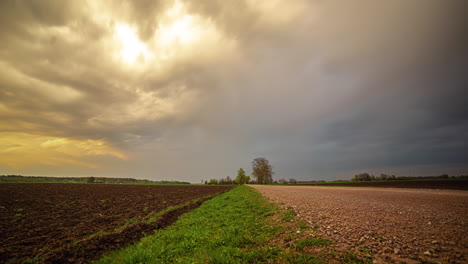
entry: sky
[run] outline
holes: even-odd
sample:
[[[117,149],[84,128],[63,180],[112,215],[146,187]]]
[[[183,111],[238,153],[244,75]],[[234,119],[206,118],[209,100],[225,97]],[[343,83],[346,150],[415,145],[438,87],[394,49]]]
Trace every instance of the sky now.
[[[275,172],[274,179],[321,180],[349,179],[362,172],[404,175],[468,175],[468,42],[468,28],[464,21],[466,1],[451,0],[339,1],[288,0],[124,1],[45,0],[22,1],[0,0],[0,174],[121,177],[198,182],[212,178],[235,177],[237,169],[244,168],[250,174],[252,160],[257,157],[267,157]]]

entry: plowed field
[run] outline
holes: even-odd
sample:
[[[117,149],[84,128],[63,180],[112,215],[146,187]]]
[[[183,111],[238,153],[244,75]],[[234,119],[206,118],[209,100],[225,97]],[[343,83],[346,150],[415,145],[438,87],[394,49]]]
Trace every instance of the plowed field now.
[[[412,189],[354,187],[324,187],[302,186],[272,186],[252,185],[272,201],[282,203],[293,208],[299,217],[316,230],[309,235],[328,239],[334,242],[325,248],[309,248],[311,254],[327,254],[327,250],[332,250],[336,253],[330,256],[328,263],[343,263],[343,255],[353,256],[357,255],[362,259],[367,259],[376,263],[468,263],[468,239],[467,235],[468,227],[468,192],[459,190]]]
[[[112,185],[90,184],[0,184],[0,263],[20,263],[25,260],[36,258],[37,262],[58,263],[86,263],[107,250],[126,245],[159,228],[166,226],[176,220],[177,216],[199,205],[201,201],[189,203],[200,197],[202,201],[205,197],[225,192],[233,187],[223,186],[173,186],[151,185]],[[151,216],[172,206],[182,207],[159,216],[152,224],[148,222]]]

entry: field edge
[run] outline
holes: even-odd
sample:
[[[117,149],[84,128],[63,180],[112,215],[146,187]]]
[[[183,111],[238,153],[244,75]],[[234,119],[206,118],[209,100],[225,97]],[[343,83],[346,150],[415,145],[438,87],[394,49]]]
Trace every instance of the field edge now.
[[[332,259],[336,258],[335,253],[328,250],[327,246],[333,242],[316,236],[313,228],[297,218],[293,209],[284,207],[280,204],[270,203],[256,189],[246,186],[239,186],[229,191],[221,194],[206,202],[198,208],[180,217],[178,221],[166,229],[156,231],[154,235],[147,236],[135,244],[122,249],[107,253],[95,263],[239,263],[327,263]],[[368,260],[360,260],[355,254],[348,256],[337,256],[340,260],[334,263],[368,263]]]

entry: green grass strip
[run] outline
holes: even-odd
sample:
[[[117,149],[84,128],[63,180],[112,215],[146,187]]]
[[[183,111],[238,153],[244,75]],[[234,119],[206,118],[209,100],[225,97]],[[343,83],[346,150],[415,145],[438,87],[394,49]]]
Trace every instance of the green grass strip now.
[[[268,240],[278,231],[278,227],[270,226],[266,219],[276,211],[275,207],[269,203],[255,190],[246,186],[239,186],[206,202],[200,207],[180,217],[178,221],[167,229],[155,231],[155,234],[144,238],[139,242],[121,250],[110,252],[95,263],[264,263],[270,260],[278,260],[279,255],[284,255],[283,249],[274,247]]]

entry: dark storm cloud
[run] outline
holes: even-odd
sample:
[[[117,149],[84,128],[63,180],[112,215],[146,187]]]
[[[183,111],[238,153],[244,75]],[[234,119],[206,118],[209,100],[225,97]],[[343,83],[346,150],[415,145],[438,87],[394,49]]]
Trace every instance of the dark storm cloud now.
[[[419,164],[439,164],[468,164],[465,156],[468,124],[467,120],[468,112],[465,107],[467,98],[467,78],[463,69],[467,67],[466,30],[461,21],[461,7],[450,2],[437,5],[428,5],[426,10],[412,9],[415,14],[411,16],[413,24],[402,25],[398,28],[405,26],[404,31],[389,32],[385,31],[380,33],[394,34],[407,32],[393,37],[397,41],[386,44],[389,48],[382,51],[381,55],[374,57],[361,57],[360,62],[370,63],[363,66],[358,62],[356,67],[368,74],[362,83],[363,90],[354,94],[354,99],[349,110],[327,128],[327,140],[338,142],[337,149],[345,149],[349,145],[357,155],[351,159],[353,164],[361,163],[372,164],[376,167],[412,165]],[[339,66],[350,69],[354,63],[350,61]],[[398,20],[391,24],[397,26]],[[352,156],[346,153],[348,159]],[[419,37],[414,38],[411,33]],[[362,153],[373,153],[368,155]]]
[[[280,35],[298,37],[279,39],[268,46],[272,50],[255,50],[248,53],[259,56],[251,60],[259,65],[254,73],[259,80],[253,76],[248,80],[255,83],[256,89],[268,94],[263,102],[254,102],[248,114],[252,131],[257,131],[254,142],[249,142],[254,146],[260,141],[259,153],[272,156],[275,161],[282,164],[278,169],[282,175],[298,175],[305,178],[315,171],[327,175],[330,171],[371,169],[432,164],[437,168],[432,172],[422,172],[437,174],[451,164],[468,164],[465,155],[467,138],[466,129],[467,78],[463,70],[467,67],[466,30],[462,21],[464,3],[455,1],[443,2],[386,2],[317,3],[309,8],[319,10],[320,17],[315,21],[301,18]],[[248,49],[262,46],[249,43]],[[280,48],[284,45],[291,49],[285,52]],[[251,41],[250,34],[244,33],[245,38]],[[252,38],[259,43],[263,39]],[[310,128],[303,123],[310,122]],[[464,173],[460,170],[451,173]],[[268,71],[262,76],[262,70]]]
[[[222,177],[234,173],[238,167],[249,167],[250,161],[259,155],[269,158],[280,178],[319,179],[350,178],[355,171],[366,170],[405,173],[404,168],[431,165],[434,173],[466,173],[466,145],[468,141],[467,82],[467,30],[463,22],[465,1],[280,1],[264,4],[253,1],[213,1],[183,2],[189,14],[203,18],[205,31],[211,24],[219,36],[210,47],[207,43],[185,53],[179,50],[175,59],[153,64],[143,71],[123,67],[106,54],[112,49],[114,26],[123,21],[136,28],[139,39],[146,43],[154,42],[154,34],[162,27],[166,9],[173,7],[173,1],[117,1],[95,2],[69,1],[1,1],[0,6],[0,68],[4,74],[0,78],[1,130],[82,139],[104,139],[128,152],[133,161],[114,163],[116,169],[106,174],[138,172],[143,177],[173,177],[178,179],[198,181],[200,177]],[[411,173],[429,173],[415,169]]]

